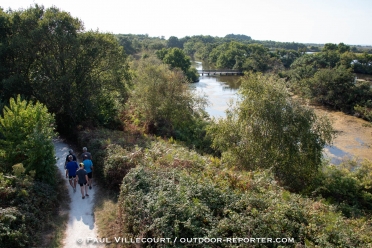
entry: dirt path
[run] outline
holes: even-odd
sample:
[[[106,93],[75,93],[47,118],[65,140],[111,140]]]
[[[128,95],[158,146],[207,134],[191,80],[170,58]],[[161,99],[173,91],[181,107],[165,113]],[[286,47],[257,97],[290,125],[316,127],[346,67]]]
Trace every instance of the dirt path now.
[[[65,238],[63,243],[63,247],[69,248],[78,247],[97,247],[97,245],[92,242],[97,236],[96,227],[95,225],[93,208],[94,204],[95,188],[89,190],[89,196],[82,200],[82,196],[80,192],[80,187],[81,186],[77,185],[77,189],[75,193],[74,193],[72,188],[69,184],[66,178],[66,184],[68,187],[68,192],[71,199],[69,214],[69,220],[67,226]],[[58,158],[57,165],[60,172],[65,178],[64,162],[70,148],[68,145],[61,140],[55,140],[54,143],[56,154]]]
[[[337,111],[330,111],[325,109],[321,107],[315,107],[316,114],[325,115],[332,121],[334,129],[337,131],[337,137],[335,138],[333,146],[325,149],[327,154],[332,160],[333,163],[337,164],[342,161],[343,158],[349,158],[368,159],[372,161],[372,124],[369,122],[353,116],[347,115],[341,112]]]

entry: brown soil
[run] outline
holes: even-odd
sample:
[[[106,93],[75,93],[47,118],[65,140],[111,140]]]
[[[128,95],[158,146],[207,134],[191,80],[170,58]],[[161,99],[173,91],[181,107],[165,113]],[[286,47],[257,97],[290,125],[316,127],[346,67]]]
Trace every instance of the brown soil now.
[[[314,111],[319,115],[326,115],[332,122],[333,128],[336,130],[337,134],[336,138],[334,139],[333,146],[351,155],[355,158],[362,159],[367,159],[372,161],[372,124],[369,122],[359,118],[342,113],[343,112],[329,110],[322,107],[316,106]]]

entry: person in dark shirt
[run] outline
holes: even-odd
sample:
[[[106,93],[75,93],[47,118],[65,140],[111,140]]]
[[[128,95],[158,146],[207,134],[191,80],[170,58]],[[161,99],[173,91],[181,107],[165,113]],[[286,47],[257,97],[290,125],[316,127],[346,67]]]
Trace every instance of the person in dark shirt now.
[[[81,155],[81,161],[83,161],[85,156],[86,154],[87,156],[87,158],[91,160],[92,160],[92,156],[90,152],[87,151],[87,147],[83,147],[83,153]]]
[[[83,200],[86,197],[84,196],[89,196],[88,193],[88,188],[87,184],[88,180],[88,176],[87,173],[84,168],[84,163],[80,163],[79,165],[79,169],[76,173],[76,174],[78,178],[78,183],[80,186],[82,197]]]

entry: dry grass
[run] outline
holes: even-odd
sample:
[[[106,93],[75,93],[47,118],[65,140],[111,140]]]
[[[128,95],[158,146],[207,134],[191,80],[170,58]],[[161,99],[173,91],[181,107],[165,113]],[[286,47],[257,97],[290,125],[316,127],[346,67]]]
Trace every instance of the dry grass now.
[[[98,237],[103,238],[107,238],[112,241],[113,241],[115,237],[119,237],[123,236],[120,230],[120,222],[118,218],[118,212],[117,214],[118,209],[117,196],[110,192],[104,189],[97,189],[95,196],[95,205],[94,209],[95,217],[95,223],[97,226],[98,233]],[[106,244],[105,247],[123,247],[123,244],[119,243],[112,242],[111,244]]]
[[[51,220],[50,218],[48,225],[48,229],[42,235],[42,239],[43,243],[40,245],[43,247],[62,247],[62,242],[65,236],[65,232],[69,216],[69,205],[71,200],[68,194],[68,190],[64,180],[58,172],[59,178],[58,186],[59,185],[63,187],[59,187],[57,192],[60,205],[56,215],[55,214]]]

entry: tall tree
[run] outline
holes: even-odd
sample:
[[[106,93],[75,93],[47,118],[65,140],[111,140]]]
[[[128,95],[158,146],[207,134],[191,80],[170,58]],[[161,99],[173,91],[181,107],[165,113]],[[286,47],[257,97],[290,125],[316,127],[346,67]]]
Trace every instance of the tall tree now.
[[[167,42],[167,47],[170,48],[183,48],[183,44],[178,38],[174,36],[170,36]]]
[[[43,6],[35,6],[23,11],[12,11],[4,15],[10,21],[2,23],[9,26],[1,55],[4,60],[1,70],[1,98],[5,101],[15,94],[21,94],[29,99],[36,98],[46,105],[51,112],[55,113],[58,126],[61,131],[69,132],[78,125],[88,122],[92,124],[109,124],[115,116],[115,105],[120,102],[115,99],[126,99],[125,83],[129,77],[125,53],[113,35],[94,32],[85,32],[81,21],[70,16],[70,14],[53,7],[45,10]]]
[[[317,117],[313,111],[292,100],[289,96],[284,83],[273,76],[264,76],[260,74],[250,74],[243,77],[239,91],[240,100],[229,108],[224,119],[217,119],[207,132],[212,136],[213,147],[221,151],[223,160],[228,161],[232,165],[251,170],[259,168],[272,168],[275,174],[280,181],[294,190],[298,191],[306,187],[317,174],[321,165],[322,151],[324,146],[332,141],[332,129],[329,120]]]

